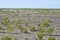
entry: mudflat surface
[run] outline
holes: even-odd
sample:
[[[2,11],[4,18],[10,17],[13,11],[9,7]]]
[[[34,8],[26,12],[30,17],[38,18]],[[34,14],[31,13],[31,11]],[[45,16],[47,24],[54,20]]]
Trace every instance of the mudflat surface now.
[[[12,38],[16,37],[17,39],[18,40],[36,40],[37,38],[37,33],[38,31],[33,32],[29,31],[30,26],[34,25],[37,31],[37,24],[41,24],[42,23],[42,19],[46,20],[50,20],[52,22],[48,23],[52,26],[49,27],[52,27],[54,29],[52,34],[51,35],[44,35],[43,39],[41,40],[48,40],[48,38],[49,36],[53,36],[57,39],[55,40],[60,40],[60,9],[46,9],[48,10],[44,9],[38,9],[40,10],[36,9],[38,10],[34,9],[36,10],[29,9],[31,10],[28,10],[24,9],[26,10],[22,9],[0,9],[0,24],[3,28],[4,29],[0,30],[0,40],[3,36],[8,35],[12,37]],[[22,25],[25,29],[26,27],[29,33],[22,33],[18,28],[11,24],[10,25],[13,29],[9,34],[6,29],[8,29],[2,25],[2,20],[3,22],[4,17],[7,17],[11,20],[9,21],[17,20],[19,16],[21,17],[22,21],[20,25]],[[29,22],[29,26],[25,26],[27,25],[24,23]],[[45,11],[49,13],[45,14],[44,13]],[[37,13],[40,13],[40,15],[37,15]],[[32,19],[34,19],[33,23],[32,20]],[[29,19],[31,20],[28,20]]]

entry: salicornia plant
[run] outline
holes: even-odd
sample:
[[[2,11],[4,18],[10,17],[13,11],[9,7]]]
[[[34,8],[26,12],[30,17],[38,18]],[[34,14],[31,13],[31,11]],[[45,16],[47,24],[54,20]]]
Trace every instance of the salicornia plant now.
[[[41,12],[40,14],[40,11],[36,13],[38,17],[39,15],[40,17]]]
[[[17,40],[16,36],[14,39],[15,40]]]
[[[13,21],[12,23],[16,26],[20,24],[21,22],[21,17],[17,18],[19,19]]]
[[[33,27],[32,25],[30,28],[30,31],[34,31],[35,29],[34,25]]]
[[[54,36],[53,38],[52,36],[47,39],[49,40],[56,40]]]
[[[11,32],[12,31],[12,27],[10,26],[7,27],[7,32]]]
[[[41,27],[38,27],[38,32],[42,32],[43,34],[44,30],[42,27]]]
[[[42,40],[43,36],[43,33],[41,32],[40,31],[37,35],[38,40]]]
[[[49,21],[43,20],[42,21],[42,25],[46,27],[49,25],[48,22]]]
[[[13,39],[9,36],[5,36],[1,39],[4,40],[11,40]]]
[[[53,28],[51,28],[49,27],[46,31],[46,33],[51,34],[53,32]]]
[[[21,26],[18,26],[19,30],[24,33],[27,33],[27,29]]]
[[[0,27],[0,30],[2,30],[2,27]]]
[[[3,25],[5,26],[9,25],[10,20],[6,17],[5,17],[3,21]]]

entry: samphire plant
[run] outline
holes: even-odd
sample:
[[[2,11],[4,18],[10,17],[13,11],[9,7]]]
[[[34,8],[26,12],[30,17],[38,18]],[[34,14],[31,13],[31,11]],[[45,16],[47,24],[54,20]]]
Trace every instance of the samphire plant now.
[[[9,36],[5,36],[1,39],[4,40],[11,40],[13,39]]]
[[[39,15],[41,14],[39,10],[36,14],[38,15],[36,16],[41,16]]]
[[[28,32],[26,28],[23,28],[25,29],[21,31],[24,33],[27,33]]]
[[[12,27],[10,26],[7,27],[7,32],[11,32],[12,31]]]
[[[16,22],[17,24],[21,23],[21,17],[18,17],[17,21]]]
[[[14,39],[15,40],[17,40],[16,36]]]
[[[12,23],[16,26],[20,24],[21,22],[21,17],[20,17],[16,20],[12,21]]]
[[[42,32],[43,34],[44,30],[42,27],[41,27],[38,27],[38,32]]]
[[[26,26],[28,26],[29,22],[26,22]]]
[[[32,25],[30,28],[30,31],[34,31],[35,29],[34,25],[33,27]]]
[[[49,14],[48,11],[49,10],[45,10],[43,13],[46,15],[47,14]]]
[[[42,25],[46,27],[49,25],[48,22],[49,21],[43,20],[42,21]]]
[[[8,17],[5,17],[2,24],[5,26],[7,26],[9,24],[10,20],[9,21]]]
[[[31,20],[33,23],[35,19],[33,18]]]
[[[41,32],[40,31],[37,35],[38,40],[42,40],[43,36],[43,33]]]
[[[18,26],[19,30],[24,33],[27,33],[28,32],[27,29],[21,26]]]
[[[0,27],[0,30],[2,30],[2,27]]]
[[[52,36],[47,39],[49,40],[56,40],[54,36],[53,38]]]
[[[39,28],[41,24],[38,24],[38,26]]]
[[[53,28],[49,27],[46,31],[46,33],[51,34],[53,32]]]

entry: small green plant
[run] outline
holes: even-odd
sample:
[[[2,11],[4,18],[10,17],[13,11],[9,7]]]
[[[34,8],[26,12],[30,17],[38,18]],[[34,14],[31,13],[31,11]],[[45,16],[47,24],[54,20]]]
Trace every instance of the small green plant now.
[[[0,30],[2,30],[2,27],[0,27]]]
[[[34,31],[35,29],[34,25],[33,27],[32,25],[30,28],[30,31]]]
[[[16,20],[12,21],[12,23],[16,26],[20,24],[21,22],[21,18],[20,17]]]
[[[14,19],[11,23],[14,25],[15,25],[15,21]]]
[[[1,39],[4,40],[11,40],[13,39],[9,36],[5,36]]]
[[[14,39],[15,40],[17,40],[16,36]]]
[[[18,24],[22,23],[21,22],[21,17],[19,17],[16,22]]]
[[[25,27],[23,31],[22,30],[23,33],[27,33],[27,29]]]
[[[5,17],[2,24],[5,26],[7,26],[9,24],[10,20],[6,17]]]
[[[47,10],[45,11],[44,12],[45,15],[49,13],[48,12]]]
[[[30,23],[26,22],[26,26],[28,26],[28,24]]]
[[[10,26],[7,27],[7,32],[11,32],[12,31],[12,27]]]
[[[39,27],[38,28],[38,32],[42,32],[43,33],[44,32],[43,28]]]
[[[43,26],[45,26],[45,27],[49,25],[48,22],[49,21],[43,20],[42,21]]]
[[[41,13],[39,12],[35,14],[37,14],[37,16],[40,16]]]
[[[56,40],[55,37],[49,37],[48,40]]]
[[[43,33],[41,32],[40,31],[37,35],[38,40],[42,40],[43,36]]]
[[[38,27],[40,27],[40,24],[38,24]]]
[[[27,33],[27,29],[21,26],[18,26],[18,28],[19,28],[21,32],[26,33]]]
[[[51,28],[49,27],[46,31],[46,33],[51,34],[53,32],[53,28]]]
[[[33,18],[31,20],[33,23],[35,19]]]

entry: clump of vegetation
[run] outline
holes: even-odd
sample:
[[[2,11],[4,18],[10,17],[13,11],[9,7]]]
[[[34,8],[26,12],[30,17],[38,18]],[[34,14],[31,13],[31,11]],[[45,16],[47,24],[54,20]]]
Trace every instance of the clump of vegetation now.
[[[41,16],[39,15],[41,14],[39,10],[36,14],[38,15],[36,16]]]
[[[5,36],[1,39],[4,40],[11,40],[13,39],[9,36]]]
[[[9,24],[10,20],[6,17],[5,17],[2,24],[5,26],[7,26]]]
[[[10,26],[7,27],[7,32],[11,32],[12,31],[12,27]]]
[[[47,10],[43,12],[45,15],[49,13],[48,12]]]
[[[39,27],[38,30],[38,32],[42,32],[43,34],[44,31],[42,27]]]
[[[21,26],[18,26],[18,28],[19,28],[21,32],[26,33],[27,33],[27,29]]]
[[[14,39],[15,40],[17,40],[16,36]]]
[[[21,23],[21,17],[18,17],[17,21],[16,22],[17,24]]]
[[[24,30],[22,30],[23,33],[27,33],[27,29],[25,27]]]
[[[49,25],[48,22],[49,21],[43,20],[42,21],[43,26],[47,27]]]
[[[33,27],[32,25],[30,28],[30,31],[34,31],[35,29],[34,25]]]
[[[0,30],[2,30],[2,27],[0,27]]]
[[[42,40],[43,36],[43,33],[41,32],[40,31],[37,35],[38,40]]]
[[[21,17],[17,18],[19,19],[13,21],[12,23],[16,26],[20,24],[21,22]]]
[[[55,37],[49,37],[48,40],[56,40]]]
[[[38,24],[38,27],[40,27],[40,24]]]
[[[33,23],[35,19],[33,18],[31,20]]]
[[[53,28],[51,28],[49,27],[46,31],[46,33],[51,34],[53,32]]]
[[[30,23],[26,22],[26,26],[28,26],[28,24]]]

